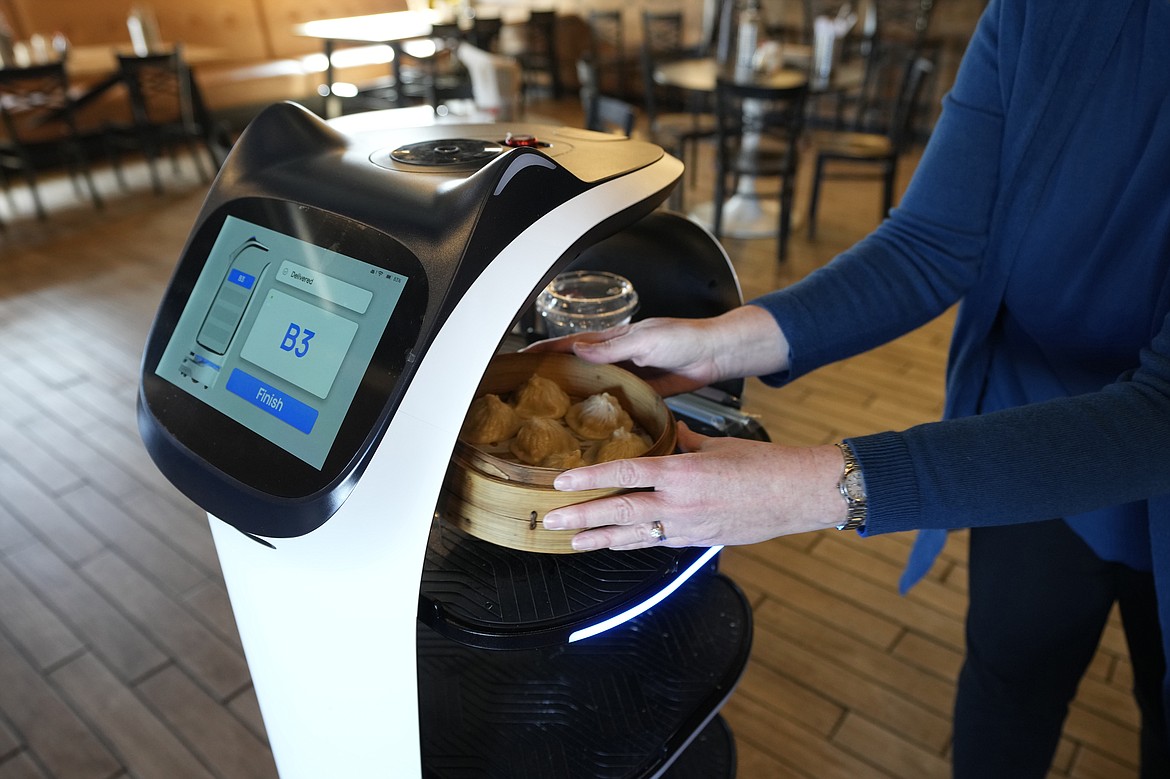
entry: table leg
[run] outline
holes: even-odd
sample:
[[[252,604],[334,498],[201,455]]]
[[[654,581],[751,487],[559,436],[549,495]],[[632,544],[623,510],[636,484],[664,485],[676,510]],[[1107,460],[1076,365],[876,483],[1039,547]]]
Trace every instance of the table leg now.
[[[754,177],[743,176],[740,180],[736,193],[724,203],[722,232],[725,237],[746,239],[774,237],[778,233],[779,215],[779,203],[773,200],[761,200],[757,194]],[[689,214],[693,219],[709,229],[713,228],[715,202],[705,202],[695,206]]]
[[[735,192],[724,205],[723,211],[722,232],[724,236],[735,238],[763,238],[778,235],[780,204],[773,200],[762,200],[757,191],[756,176],[741,175]],[[761,138],[758,126],[758,115],[763,109],[762,105],[754,101],[744,101],[744,130],[741,142],[743,155],[748,158],[754,155],[759,146]],[[691,212],[691,217],[710,229],[714,226],[714,202],[698,204]]]
[[[326,60],[325,83],[323,87],[324,107],[324,115],[327,120],[341,115],[341,98],[333,92],[333,88],[335,77],[332,59],[334,51],[334,41],[330,39],[325,39],[323,45]]]

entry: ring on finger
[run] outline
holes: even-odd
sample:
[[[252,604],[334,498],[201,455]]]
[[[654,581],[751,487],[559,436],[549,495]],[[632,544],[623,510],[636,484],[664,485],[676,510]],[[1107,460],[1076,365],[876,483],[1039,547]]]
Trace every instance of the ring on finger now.
[[[662,542],[666,540],[667,536],[665,532],[664,527],[661,521],[656,520],[651,523],[649,533],[650,537],[657,542]]]

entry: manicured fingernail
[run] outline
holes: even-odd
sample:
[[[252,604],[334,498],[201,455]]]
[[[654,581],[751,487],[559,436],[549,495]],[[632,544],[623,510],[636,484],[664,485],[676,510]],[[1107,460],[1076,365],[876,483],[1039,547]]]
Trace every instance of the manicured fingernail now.
[[[596,542],[591,536],[578,534],[571,541],[571,546],[578,551],[588,551],[597,548]]]
[[[567,473],[562,473],[555,477],[553,485],[556,490],[570,491],[574,489],[574,478]]]
[[[566,526],[563,520],[558,515],[547,514],[542,521],[543,527],[548,530],[560,530],[565,529]]]

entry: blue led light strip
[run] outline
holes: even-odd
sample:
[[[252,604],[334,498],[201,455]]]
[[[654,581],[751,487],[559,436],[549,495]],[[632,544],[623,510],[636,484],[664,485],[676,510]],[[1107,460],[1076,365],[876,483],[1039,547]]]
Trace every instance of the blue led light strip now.
[[[668,585],[658,592],[643,602],[614,616],[588,627],[573,632],[569,637],[568,642],[570,643],[592,637],[624,623],[658,604],[668,597],[705,565],[724,547],[716,546],[710,548]]]

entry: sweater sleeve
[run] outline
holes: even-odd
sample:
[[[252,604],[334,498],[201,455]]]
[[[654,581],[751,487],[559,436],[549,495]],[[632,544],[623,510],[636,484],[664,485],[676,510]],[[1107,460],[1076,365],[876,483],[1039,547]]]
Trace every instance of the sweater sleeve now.
[[[788,381],[826,363],[863,351],[913,329],[964,296],[978,278],[984,252],[994,245],[992,218],[1004,174],[1005,116],[1028,117],[1030,94],[1016,91],[1021,82],[1019,51],[1047,37],[1031,13],[1039,7],[1055,13],[1056,5],[1018,0],[992,0],[976,31],[935,132],[900,208],[869,238],[799,284],[752,301],[773,314],[790,341],[790,371],[764,379],[773,383]],[[867,533],[1014,523],[1077,514],[1143,499],[1170,496],[1170,316],[1162,305],[1150,339],[1131,370],[1101,390],[981,415],[925,424],[908,430],[849,439],[864,471],[869,495]]]
[[[1003,100],[997,62],[996,1],[980,22],[926,149],[900,205],[871,235],[798,283],[750,301],[772,313],[790,343],[788,372],[760,378],[774,386],[789,381],[825,364],[866,351],[924,324],[954,304],[976,279],[985,248],[998,186],[1003,126]]]
[[[981,415],[925,424],[900,433],[891,432],[849,439],[864,472],[870,499],[866,526],[867,534],[926,528],[951,528],[1014,523],[1066,516],[1170,493],[1170,318],[1167,314],[1160,331],[1141,354],[1140,367],[1099,391]]]

